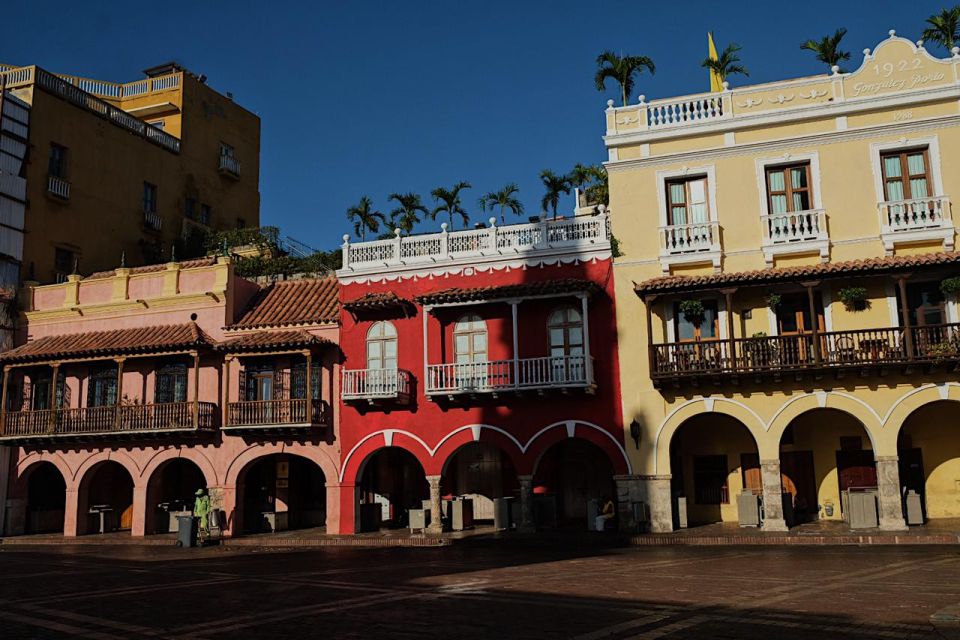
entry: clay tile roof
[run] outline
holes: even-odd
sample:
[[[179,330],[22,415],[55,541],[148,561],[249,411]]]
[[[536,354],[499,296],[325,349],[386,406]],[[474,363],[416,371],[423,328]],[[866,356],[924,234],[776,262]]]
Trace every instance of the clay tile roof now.
[[[41,337],[0,355],[0,360],[7,363],[51,360],[61,358],[71,358],[125,355],[158,351],[170,351],[212,345],[212,340],[193,322],[184,324],[161,326],[152,326]]]
[[[635,284],[635,291],[640,295],[681,291],[701,290],[740,285],[747,286],[814,279],[824,279],[875,275],[915,269],[931,268],[948,265],[960,265],[960,252],[940,252],[916,255],[893,256],[802,266],[798,266],[693,276],[662,276]]]
[[[329,340],[315,336],[303,330],[282,330],[280,331],[260,331],[244,335],[221,343],[217,346],[217,350],[229,353],[238,353],[264,351],[281,348],[292,348],[307,347],[320,344],[330,344]]]
[[[240,320],[231,326],[231,329],[271,327],[334,322],[339,319],[339,292],[338,281],[332,277],[326,278],[292,280],[277,282],[265,287],[253,298]]]
[[[374,293],[369,293],[354,300],[342,303],[343,308],[350,312],[373,311],[389,309],[402,307],[410,305],[410,301],[401,298],[392,292]]]
[[[559,279],[498,286],[471,288],[453,288],[430,293],[415,297],[416,301],[421,304],[440,304],[456,302],[463,302],[484,301],[545,295],[576,293],[593,293],[599,289],[598,285],[590,281],[575,279]]]
[[[181,261],[179,264],[181,269],[189,269],[210,266],[216,263],[216,256],[205,257]],[[156,272],[160,272],[166,270],[166,263],[160,263],[130,268],[130,274],[139,274]],[[94,273],[84,278],[86,280],[107,278],[112,277],[116,274],[115,270],[109,270]]]

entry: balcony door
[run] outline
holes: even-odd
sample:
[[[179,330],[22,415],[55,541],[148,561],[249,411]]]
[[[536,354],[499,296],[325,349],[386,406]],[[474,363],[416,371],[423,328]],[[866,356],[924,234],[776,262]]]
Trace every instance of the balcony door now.
[[[906,200],[927,198],[930,194],[930,181],[928,153],[926,148],[885,153],[881,156],[885,198],[887,202],[898,202]]]
[[[87,407],[100,407],[111,406],[117,403],[117,368],[110,367],[93,371],[88,379]]]
[[[469,314],[460,318],[454,329],[455,374],[456,384],[459,388],[484,388],[488,386],[488,339],[486,323],[477,314]]]
[[[172,364],[164,366],[157,371],[155,385],[155,403],[159,404],[174,403],[183,403],[187,401],[187,366],[183,364]]]
[[[907,302],[907,307],[914,336],[914,346],[919,354],[925,354],[929,347],[944,343],[949,343],[952,336],[956,335],[955,330],[945,326],[948,322],[946,302],[937,281],[911,282],[906,284]],[[899,321],[900,327],[905,327],[900,295],[898,290],[897,295],[897,307],[899,311]]]
[[[366,366],[367,370],[365,383],[366,392],[373,393],[395,392],[396,378],[396,371],[398,367],[398,349],[397,332],[393,323],[386,321],[378,321],[371,326],[367,334],[366,343]]]
[[[815,295],[815,304],[816,318],[811,318],[809,300],[806,293],[783,294],[779,305],[776,310],[778,334],[782,338],[779,342],[780,360],[783,364],[800,364],[813,360],[812,340],[813,322],[817,323],[817,330],[822,333],[825,329],[822,301],[818,291]]]
[[[673,312],[674,331],[678,345],[675,351],[676,362],[682,369],[691,368],[700,368],[717,362],[721,356],[718,342],[720,337],[718,303],[716,300],[700,300],[704,311],[702,320],[697,324],[695,319],[687,318],[681,310],[679,301],[674,303]]]
[[[572,382],[582,382],[586,380],[584,352],[583,319],[580,311],[573,307],[563,307],[553,311],[548,318],[548,330],[550,342],[550,382],[560,384]]]

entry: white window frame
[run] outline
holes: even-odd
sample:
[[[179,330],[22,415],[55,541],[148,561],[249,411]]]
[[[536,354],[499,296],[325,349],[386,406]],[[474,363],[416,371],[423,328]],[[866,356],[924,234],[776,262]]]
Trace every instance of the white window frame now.
[[[384,348],[385,343],[392,341],[396,347],[396,354],[393,359],[399,360],[399,345],[397,331],[395,326],[392,322],[385,320],[381,320],[373,323],[368,329],[365,336],[365,368],[368,370],[374,370],[370,365],[369,343],[374,342],[381,343],[381,353],[380,357],[381,365],[388,359]],[[384,335],[377,337],[372,337],[371,334],[376,328],[381,326],[385,328],[389,326],[392,330],[392,335],[387,335],[385,330]],[[382,366],[378,370],[392,370],[398,367],[391,368]]]
[[[668,226],[668,220],[666,183],[672,180],[690,178],[694,178],[701,175],[706,177],[709,220],[711,224],[719,223],[718,216],[717,185],[715,164],[708,164],[692,167],[684,167],[668,170],[661,170],[656,172],[659,221],[658,234],[661,228]],[[698,263],[711,263],[716,271],[720,270],[722,255],[722,249],[717,236],[710,250],[686,254],[666,254],[662,249],[659,257],[661,266],[664,272],[669,272],[671,265]]]

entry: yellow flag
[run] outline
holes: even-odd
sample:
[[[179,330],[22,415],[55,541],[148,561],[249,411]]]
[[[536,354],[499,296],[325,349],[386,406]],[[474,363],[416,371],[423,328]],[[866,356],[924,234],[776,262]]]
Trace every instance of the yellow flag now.
[[[723,91],[723,82],[720,76],[714,69],[709,69],[710,83],[710,88],[711,92],[719,92]],[[708,58],[711,60],[718,60],[718,55],[711,32],[708,32]]]

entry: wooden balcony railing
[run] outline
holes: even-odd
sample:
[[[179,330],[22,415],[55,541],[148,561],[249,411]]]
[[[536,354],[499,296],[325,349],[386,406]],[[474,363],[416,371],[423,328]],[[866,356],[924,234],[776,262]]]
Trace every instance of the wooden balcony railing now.
[[[744,373],[748,374],[799,370],[925,363],[938,364],[949,361],[960,361],[960,324],[946,324],[910,328],[909,334],[904,328],[882,328],[820,333],[816,341],[811,333],[792,335],[676,343],[654,344],[651,349],[651,374],[654,379],[691,377],[707,375]]]
[[[4,427],[0,440],[8,440],[73,436],[95,436],[173,431],[187,431],[210,430],[216,427],[217,405],[209,402],[176,402],[171,403],[92,407],[12,412],[6,412]],[[194,417],[195,408],[198,415]]]
[[[251,427],[270,427],[326,425],[329,419],[329,407],[324,401],[316,399],[309,401],[303,398],[287,399],[231,402],[228,406],[226,428]]]
[[[426,395],[437,395],[471,393],[482,393],[526,389],[589,387],[593,386],[592,358],[580,355],[568,356],[525,358],[472,363],[428,365]]]
[[[409,400],[411,389],[411,373],[405,370],[394,368],[387,369],[372,369],[344,370],[342,375],[341,394],[344,401],[367,400],[394,400],[401,402]]]

